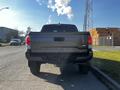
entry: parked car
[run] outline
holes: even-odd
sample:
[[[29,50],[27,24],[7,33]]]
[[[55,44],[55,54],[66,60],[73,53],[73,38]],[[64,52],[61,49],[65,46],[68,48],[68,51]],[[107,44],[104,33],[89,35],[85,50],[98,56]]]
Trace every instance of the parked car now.
[[[93,55],[92,46],[91,48],[92,42],[92,40],[89,32],[78,32],[78,30],[76,26],[75,25],[67,24],[50,24],[48,25],[44,25],[42,28],[41,32],[30,32],[28,36],[26,38],[26,43],[27,47],[26,56],[28,60],[28,65],[32,74],[36,75],[39,71],[40,69],[40,65],[45,63],[49,63],[54,64],[59,67],[60,67],[61,72],[64,68],[63,67],[68,64],[70,63],[74,64],[78,66],[79,71],[87,75],[90,68],[90,60],[92,59]]]
[[[21,40],[19,39],[11,39],[10,43],[8,44],[12,46],[14,45],[15,46],[21,45]]]

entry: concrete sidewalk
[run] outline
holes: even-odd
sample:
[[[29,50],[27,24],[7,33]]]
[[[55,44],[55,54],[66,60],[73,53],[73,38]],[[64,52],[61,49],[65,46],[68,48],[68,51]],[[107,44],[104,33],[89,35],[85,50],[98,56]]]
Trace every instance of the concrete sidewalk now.
[[[93,46],[93,51],[120,51],[120,46]]]

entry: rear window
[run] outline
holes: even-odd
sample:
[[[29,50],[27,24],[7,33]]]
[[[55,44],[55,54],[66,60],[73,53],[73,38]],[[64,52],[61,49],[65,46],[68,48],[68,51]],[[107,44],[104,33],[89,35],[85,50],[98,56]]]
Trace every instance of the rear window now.
[[[42,32],[78,32],[78,30],[76,26],[74,25],[44,25],[41,31]]]

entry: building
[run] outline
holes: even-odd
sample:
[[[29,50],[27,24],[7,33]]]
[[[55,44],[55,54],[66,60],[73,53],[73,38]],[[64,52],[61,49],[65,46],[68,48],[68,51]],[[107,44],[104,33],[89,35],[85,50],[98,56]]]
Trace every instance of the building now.
[[[93,45],[109,46],[120,46],[120,28],[95,28],[91,30],[89,30],[92,37],[93,43]]]
[[[0,27],[0,42],[8,42],[13,38],[17,38],[18,36],[18,31],[16,30],[4,27]]]

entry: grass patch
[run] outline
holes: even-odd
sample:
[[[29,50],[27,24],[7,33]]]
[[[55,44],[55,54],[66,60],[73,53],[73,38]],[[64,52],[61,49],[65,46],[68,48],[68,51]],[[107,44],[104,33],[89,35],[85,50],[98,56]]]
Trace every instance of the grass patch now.
[[[94,57],[92,61],[92,64],[99,68],[101,70],[109,76],[120,84],[120,51],[94,51]]]
[[[109,60],[116,61],[120,62],[120,51],[94,51],[94,57],[97,58]]]

